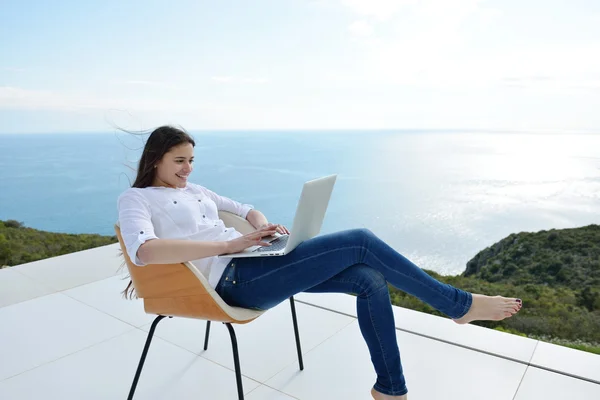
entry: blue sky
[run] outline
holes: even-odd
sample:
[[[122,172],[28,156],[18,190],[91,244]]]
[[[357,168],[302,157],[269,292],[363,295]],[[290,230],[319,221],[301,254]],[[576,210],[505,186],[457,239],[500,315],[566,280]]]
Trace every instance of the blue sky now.
[[[592,0],[284,0],[60,1],[0,0],[0,132],[111,131],[110,122],[129,129],[149,129],[163,123],[175,123],[191,129],[498,129],[542,131],[600,131],[600,2]]]

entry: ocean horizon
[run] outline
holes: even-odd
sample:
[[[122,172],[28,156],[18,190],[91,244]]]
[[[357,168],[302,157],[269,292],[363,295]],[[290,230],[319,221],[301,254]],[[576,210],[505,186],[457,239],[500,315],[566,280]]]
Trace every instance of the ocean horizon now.
[[[189,180],[241,202],[252,204],[274,222],[290,227],[304,181],[336,173],[338,177],[321,233],[361,227],[368,228],[419,266],[444,274],[458,274],[464,271],[467,262],[480,251],[512,233],[580,227],[600,222],[600,136],[586,133],[557,134],[448,130],[398,130],[260,131],[229,130],[225,131],[189,131],[196,141],[195,168]],[[138,136],[122,132],[86,133],[0,134],[0,220],[21,220],[27,227],[54,232],[114,235],[113,225],[117,218],[116,201],[119,194],[130,187],[146,135]]]

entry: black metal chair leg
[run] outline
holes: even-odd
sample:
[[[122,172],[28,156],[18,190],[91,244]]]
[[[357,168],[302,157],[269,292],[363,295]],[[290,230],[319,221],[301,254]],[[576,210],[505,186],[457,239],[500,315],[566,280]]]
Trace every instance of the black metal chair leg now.
[[[302,354],[300,342],[298,326],[297,321],[295,305],[293,296],[291,297],[290,298],[290,303],[293,321],[295,335],[297,351],[298,355],[300,370],[304,369]]]
[[[229,331],[231,339],[233,351],[235,371],[236,373],[236,378],[238,393],[239,400],[244,400],[243,388],[242,383],[241,370],[239,360],[239,356],[236,336],[233,328],[230,323],[225,323]]]
[[[132,400],[135,392],[136,388],[145,360],[147,353],[149,349],[154,332],[157,324],[166,316],[160,315],[155,318],[152,324],[150,329],[148,335],[143,351],[132,385],[129,393],[128,400]]]
[[[208,346],[209,335],[210,331],[211,321],[207,321],[206,328],[205,339],[204,346],[204,350],[207,350]]]

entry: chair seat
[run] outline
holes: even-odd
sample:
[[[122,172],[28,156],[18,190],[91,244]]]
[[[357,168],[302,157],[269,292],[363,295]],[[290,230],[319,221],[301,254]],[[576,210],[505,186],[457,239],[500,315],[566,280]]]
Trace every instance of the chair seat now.
[[[222,299],[210,285],[205,277],[192,262],[186,262],[170,264],[149,264],[141,267],[133,264],[127,252],[121,233],[118,221],[114,227],[118,238],[122,253],[129,271],[137,296],[143,299],[145,312],[149,314],[174,316],[240,324],[249,322],[261,316],[265,311],[230,306]],[[226,226],[232,226],[237,230],[243,233],[247,233],[253,229],[249,222],[238,216],[224,211],[219,211],[219,217],[225,220]]]

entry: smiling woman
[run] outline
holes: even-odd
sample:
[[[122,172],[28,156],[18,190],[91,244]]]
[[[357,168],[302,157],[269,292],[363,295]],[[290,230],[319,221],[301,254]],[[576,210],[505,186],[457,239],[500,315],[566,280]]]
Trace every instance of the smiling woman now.
[[[264,238],[286,228],[268,223],[265,216],[251,206],[220,195],[202,186],[186,181],[192,170],[194,141],[184,130],[171,127],[160,127],[151,134],[144,148],[136,182],[118,198],[120,230],[127,253],[134,264],[140,267],[150,264],[172,264],[186,262],[194,264],[219,296],[229,305],[250,309],[267,310],[300,292],[357,293],[357,312],[360,329],[369,350],[377,378],[371,392],[373,399],[407,399],[407,389],[399,352],[388,283],[428,304],[461,324],[477,320],[502,320],[515,314],[522,308],[520,299],[473,294],[436,280],[367,229],[352,229],[313,237],[302,242],[290,253],[276,257],[232,258],[228,256],[253,246],[269,246]],[[245,219],[257,230],[244,234],[226,225],[218,216],[218,211],[228,211]]]

